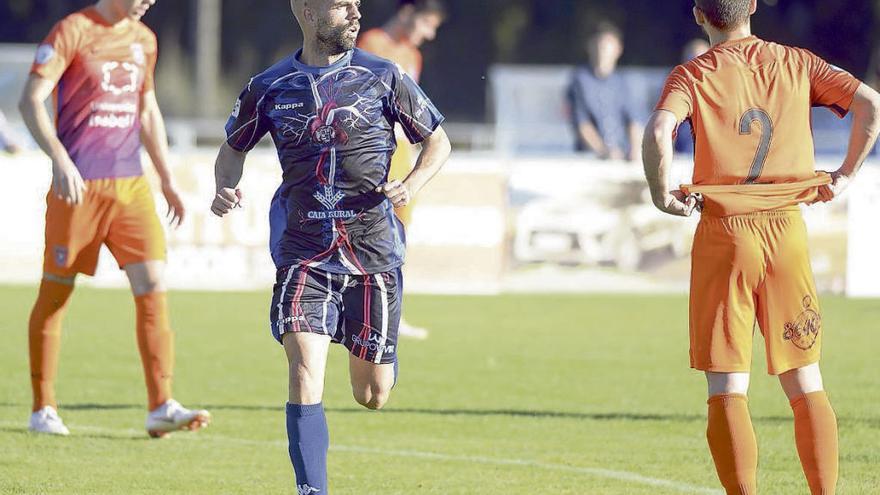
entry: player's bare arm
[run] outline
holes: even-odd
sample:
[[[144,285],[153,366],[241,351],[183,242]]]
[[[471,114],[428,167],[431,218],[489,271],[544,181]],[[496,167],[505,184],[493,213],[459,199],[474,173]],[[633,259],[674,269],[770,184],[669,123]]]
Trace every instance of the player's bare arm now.
[[[643,142],[642,156],[645,173],[654,205],[663,212],[679,216],[690,216],[697,205],[697,200],[692,196],[688,197],[679,190],[670,190],[668,183],[669,168],[673,157],[673,134],[678,123],[674,114],[664,110],[658,110],[653,113],[646,126]]]
[[[395,180],[389,182],[378,187],[376,191],[384,193],[391,200],[394,207],[401,207],[407,205],[412,199],[439,171],[448,159],[451,153],[451,145],[447,135],[442,127],[438,127],[433,134],[423,141],[421,151],[413,169],[403,182]]]
[[[28,129],[39,146],[51,158],[53,175],[52,189],[58,197],[70,204],[78,205],[82,202],[86,186],[80,174],[57,135],[51,118],[45,106],[45,102],[53,92],[56,82],[32,74],[28,80],[19,103],[20,112]]]
[[[172,226],[179,226],[185,219],[185,207],[176,187],[171,173],[167,163],[168,151],[168,143],[165,125],[154,91],[146,91],[141,98],[141,113],[140,118],[141,126],[140,135],[141,141],[151,160],[160,178],[162,191],[167,203],[167,209],[166,216]]]
[[[842,166],[836,171],[831,172],[833,183],[819,192],[822,200],[828,201],[841,194],[846,187],[856,174],[872,149],[880,133],[880,94],[865,84],[861,84],[855,94],[850,109],[853,119],[847,154]]]
[[[226,143],[222,144],[215,163],[215,173],[216,193],[210,209],[215,215],[222,217],[239,205],[242,197],[241,192],[237,187],[243,173],[243,166],[248,153],[236,151]]]

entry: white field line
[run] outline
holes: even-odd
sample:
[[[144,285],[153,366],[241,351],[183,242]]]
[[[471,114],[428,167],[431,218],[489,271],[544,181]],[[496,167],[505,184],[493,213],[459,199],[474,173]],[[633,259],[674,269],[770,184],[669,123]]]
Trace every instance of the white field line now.
[[[682,493],[713,495],[723,495],[723,491],[660,478],[649,477],[633,472],[590,467],[583,467],[521,459],[512,459],[476,456],[443,454],[439,453],[413,450],[394,450],[343,445],[331,445],[331,451],[433,460],[470,463],[499,466],[516,466],[576,474],[615,480],[637,484],[664,488]],[[280,440],[257,440],[229,437],[207,433],[202,435],[176,438],[189,438],[193,440],[202,440],[249,445],[272,445],[284,448],[288,442]],[[139,438],[145,435],[144,430],[132,429],[116,429],[85,425],[69,424],[71,430],[116,436],[124,438],[133,437]],[[24,423],[0,422],[0,428],[24,428]]]

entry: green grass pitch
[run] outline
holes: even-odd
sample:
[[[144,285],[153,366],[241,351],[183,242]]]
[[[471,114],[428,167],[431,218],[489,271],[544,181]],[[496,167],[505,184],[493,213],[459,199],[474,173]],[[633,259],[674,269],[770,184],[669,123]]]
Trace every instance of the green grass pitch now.
[[[362,411],[350,397],[345,351],[335,345],[329,364],[325,400],[331,432],[330,477],[333,495],[398,494],[639,494],[720,493],[705,440],[705,383],[701,375],[687,368],[686,298],[682,296],[513,295],[496,297],[411,296],[406,302],[408,319],[432,329],[430,340],[401,342],[401,379],[385,412]],[[26,325],[35,287],[4,287],[0,297],[0,494],[294,494],[286,446],[283,406],[286,398],[286,362],[281,349],[269,335],[266,322],[269,293],[172,293],[172,320],[178,337],[175,397],[186,405],[210,407],[215,424],[196,434],[180,433],[164,440],[149,440],[143,430],[145,391],[134,337],[133,304],[125,291],[79,289],[65,323],[58,389],[62,415],[73,433],[68,439],[36,436],[26,432],[31,397],[28,382]],[[829,297],[822,299],[825,339],[823,373],[841,424],[841,495],[880,493],[880,388],[877,381],[877,323],[880,318],[880,300],[853,301]],[[750,404],[759,441],[761,493],[779,495],[808,493],[794,446],[790,409],[775,379],[765,374],[761,338],[757,338]]]

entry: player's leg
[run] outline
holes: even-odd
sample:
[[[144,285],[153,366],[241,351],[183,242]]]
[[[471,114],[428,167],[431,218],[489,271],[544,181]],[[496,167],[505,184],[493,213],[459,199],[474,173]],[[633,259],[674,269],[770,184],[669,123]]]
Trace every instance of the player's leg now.
[[[704,217],[696,233],[692,261],[690,303],[691,367],[706,372],[709,399],[708,403],[707,439],[719,479],[728,494],[742,495],[756,493],[757,444],[750,416],[747,397],[755,312],[753,289],[761,279],[761,267],[753,261],[762,258],[757,243],[750,237],[745,220],[737,219],[724,219]]]
[[[351,353],[349,363],[351,385],[354,398],[360,404],[370,409],[380,409],[386,404],[397,379],[398,367],[397,345],[402,303],[402,275],[399,269],[394,271],[357,277],[359,282],[343,294],[344,306],[344,326],[346,345]]]
[[[163,230],[157,215],[149,185],[144,177],[113,180],[115,205],[113,218],[109,226],[105,243],[129,279],[136,307],[136,335],[145,376],[148,400],[147,432],[154,437],[161,437],[175,430],[193,430],[209,425],[210,415],[207,411],[186,409],[172,398],[172,384],[174,360],[174,336],[170,325],[167,296],[164,279],[166,243]]]
[[[93,274],[96,267],[101,241],[99,233],[104,219],[98,193],[100,186],[91,183],[82,203],[78,205],[69,205],[50,192],[47,197],[44,263],[44,272],[37,298],[29,318],[28,333],[31,380],[33,396],[32,413],[29,426],[31,430],[44,433],[65,434],[69,433],[57,413],[55,387],[60,351],[62,321],[74,288],[75,277],[78,272]]]
[[[312,495],[324,494],[328,493],[327,468],[327,454],[329,447],[329,432],[324,408],[322,402],[326,364],[330,341],[330,336],[306,332],[285,333],[282,337],[289,364],[289,395],[286,409],[289,456],[295,472],[298,493],[306,493]]]
[[[798,211],[775,218],[776,227],[773,231],[778,233],[771,263],[772,269],[759,296],[766,301],[766,309],[759,314],[767,348],[768,367],[771,374],[778,374],[780,382],[793,410],[796,446],[811,493],[827,495],[835,492],[838,475],[838,434],[836,416],[825,392],[819,365],[822,334],[822,320],[808,255],[806,229]]]
[[[289,395],[286,407],[286,421],[289,444],[289,456],[295,472],[298,493],[314,495],[327,494],[327,452],[330,445],[326,417],[322,402],[326,361],[331,338],[336,338],[342,299],[339,293],[345,286],[345,277],[303,266],[294,266],[278,269],[270,310],[271,334],[284,346],[289,366]]]

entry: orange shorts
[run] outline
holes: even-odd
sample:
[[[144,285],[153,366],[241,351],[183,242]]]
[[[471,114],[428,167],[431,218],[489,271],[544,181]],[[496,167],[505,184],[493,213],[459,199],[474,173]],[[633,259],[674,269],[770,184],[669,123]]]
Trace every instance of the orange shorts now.
[[[47,202],[44,262],[44,273],[67,278],[79,273],[94,275],[101,245],[106,244],[121,268],[127,264],[166,259],[166,249],[164,231],[156,213],[154,200],[148,182],[143,176],[126,178],[87,180],[84,200],[81,204],[73,206],[56,197],[51,189],[47,196]]]
[[[764,338],[768,372],[773,375],[818,362],[821,344],[821,320],[815,286],[808,254],[806,228],[799,209],[792,208],[721,217],[703,216],[696,231],[692,255],[690,303],[690,353],[691,367],[699,370],[718,372],[749,372],[751,367],[752,338],[756,319]]]

